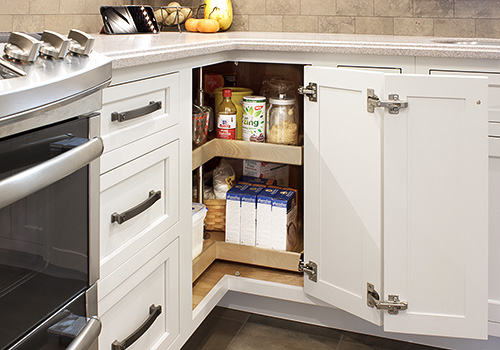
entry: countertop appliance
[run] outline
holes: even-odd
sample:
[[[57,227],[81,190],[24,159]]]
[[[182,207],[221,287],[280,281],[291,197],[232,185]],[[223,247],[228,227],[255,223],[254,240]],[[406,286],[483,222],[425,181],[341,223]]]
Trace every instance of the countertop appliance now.
[[[111,80],[111,62],[103,56],[92,52],[93,38],[84,32],[72,30],[67,37],[48,30],[39,35],[9,32],[7,42],[0,45],[0,51],[5,54],[0,59],[0,309],[2,313],[2,326],[0,330],[0,349],[19,350],[35,349],[52,350],[68,349],[75,350],[96,349],[101,326],[97,317],[97,292],[95,283],[99,276],[98,209],[99,181],[99,157],[104,149],[99,134],[99,115],[96,111],[101,108],[102,90]]]

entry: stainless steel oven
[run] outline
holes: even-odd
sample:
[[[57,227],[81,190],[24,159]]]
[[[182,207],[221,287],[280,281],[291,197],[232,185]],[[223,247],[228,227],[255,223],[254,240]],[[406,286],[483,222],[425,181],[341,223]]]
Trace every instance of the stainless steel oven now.
[[[99,115],[97,111],[101,108],[102,88],[109,83],[111,72],[109,60],[97,54],[87,55],[72,55],[58,60],[42,58],[27,64],[16,60],[10,61],[1,58],[4,71],[14,65],[16,69],[0,77],[0,350],[58,350],[62,349],[79,350],[97,349],[97,339],[101,326],[97,316],[97,293],[96,282],[99,277],[99,157],[104,149],[99,134]]]

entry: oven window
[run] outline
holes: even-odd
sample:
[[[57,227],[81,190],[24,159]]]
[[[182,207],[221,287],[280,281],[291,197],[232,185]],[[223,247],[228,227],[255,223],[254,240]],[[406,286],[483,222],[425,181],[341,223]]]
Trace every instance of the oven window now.
[[[2,327],[0,327],[0,349],[6,349],[15,342],[88,287],[88,167],[85,167],[37,192],[6,207],[0,209],[0,308],[2,316]],[[6,139],[0,140],[0,181],[67,151],[67,140],[87,139],[88,135],[88,121],[84,119],[73,120]]]

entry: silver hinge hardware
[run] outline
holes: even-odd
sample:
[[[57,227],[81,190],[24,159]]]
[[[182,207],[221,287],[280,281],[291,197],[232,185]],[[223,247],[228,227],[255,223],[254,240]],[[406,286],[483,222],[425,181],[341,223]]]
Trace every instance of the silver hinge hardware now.
[[[317,282],[317,271],[318,267],[316,263],[311,261],[307,262],[309,263],[304,263],[304,258],[303,253],[302,253],[299,260],[298,271],[307,274],[309,279],[314,282]]]
[[[317,102],[317,84],[315,83],[309,83],[307,87],[305,87],[301,85],[298,89],[298,93],[302,95],[306,95],[309,99],[309,101],[313,102]]]
[[[388,296],[389,301],[380,301],[380,297],[377,291],[375,290],[374,285],[368,282],[367,285],[367,304],[369,307],[376,308],[380,310],[387,310],[389,314],[393,315],[397,315],[400,310],[406,310],[408,307],[408,303],[404,301],[400,301],[399,296],[390,294]]]
[[[399,95],[395,94],[389,94],[389,101],[381,101],[377,95],[376,96],[373,89],[367,89],[367,111],[370,113],[374,113],[375,107],[384,107],[388,108],[389,114],[399,114],[399,110],[402,108],[408,108],[408,102],[403,100],[399,100]]]

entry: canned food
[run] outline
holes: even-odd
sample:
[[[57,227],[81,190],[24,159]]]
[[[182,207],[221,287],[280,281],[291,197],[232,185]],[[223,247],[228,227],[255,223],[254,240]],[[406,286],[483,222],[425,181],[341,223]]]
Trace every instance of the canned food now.
[[[262,96],[245,96],[243,99],[242,130],[242,139],[246,141],[261,142],[265,142],[265,120],[266,98]]]

